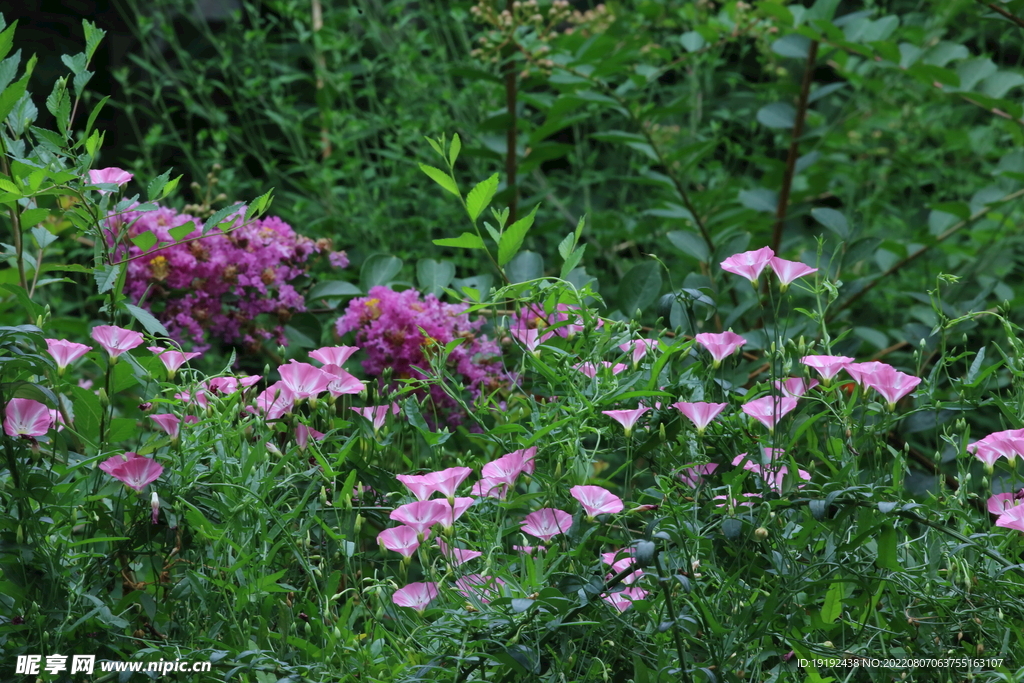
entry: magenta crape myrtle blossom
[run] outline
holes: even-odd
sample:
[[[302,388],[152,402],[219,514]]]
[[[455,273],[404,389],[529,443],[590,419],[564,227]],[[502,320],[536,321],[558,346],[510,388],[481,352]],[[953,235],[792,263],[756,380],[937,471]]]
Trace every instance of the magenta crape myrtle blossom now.
[[[326,390],[332,376],[311,364],[298,362],[293,359],[286,364],[279,366],[278,370],[281,376],[281,380],[287,388],[291,391],[296,402],[306,399],[314,399]]]
[[[774,256],[769,260],[769,264],[772,270],[778,277],[780,281],[780,291],[784,293],[788,288],[791,283],[797,279],[818,271],[818,269],[811,267],[799,262],[789,261]]]
[[[372,423],[373,428],[375,435],[384,426],[388,412],[393,415],[397,415],[399,411],[399,406],[396,402],[391,404],[367,407],[352,407],[351,409]]]
[[[648,591],[636,586],[628,586],[622,590],[608,594],[602,594],[602,598],[621,612],[631,608],[633,601],[645,599],[649,593]]]
[[[57,365],[59,375],[63,375],[66,367],[78,360],[92,348],[87,345],[71,342],[66,340],[52,339],[45,339],[47,346],[47,351],[54,359]]]
[[[413,582],[397,590],[392,597],[392,601],[399,606],[411,608],[422,614],[425,610],[431,601],[438,597],[438,591],[436,583],[430,582]]]
[[[572,516],[564,511],[553,508],[544,508],[527,515],[524,519],[521,527],[524,532],[542,540],[547,543],[555,536],[562,534],[569,530],[572,525]]]
[[[359,350],[359,346],[334,346],[332,347],[323,347],[308,353],[311,358],[320,362],[325,365],[343,366],[346,361],[357,351]]]
[[[641,416],[651,409],[645,406],[641,406],[631,410],[618,410],[602,411],[602,413],[612,418],[621,424],[624,428],[626,437],[629,437],[634,426]]]
[[[874,389],[886,399],[889,409],[893,409],[898,401],[913,391],[922,382],[920,378],[901,372],[889,365],[878,362],[848,364],[845,369],[859,384]]]
[[[748,279],[756,288],[759,276],[774,256],[773,250],[769,246],[757,250],[749,251],[734,255],[721,262],[721,269]]]
[[[767,396],[747,402],[741,407],[742,411],[765,425],[772,432],[778,421],[784,416],[796,408],[799,399],[786,396]]]
[[[114,326],[106,325],[93,327],[89,335],[101,345],[111,358],[116,358],[125,352],[134,349],[143,343],[143,337],[141,333]]]
[[[824,381],[828,384],[835,376],[840,371],[850,364],[854,362],[853,358],[841,356],[819,355],[813,356],[806,356],[801,359],[801,363],[818,371]]]
[[[128,182],[133,178],[133,174],[116,167],[110,167],[102,169],[92,169],[88,172],[90,183],[94,185],[103,184],[113,184],[120,187]],[[98,190],[102,194],[109,194],[108,190]]]
[[[710,475],[717,469],[718,465],[714,463],[709,464],[693,466],[681,469],[679,476],[681,481],[692,488],[696,488],[705,481],[703,477]]]
[[[808,391],[819,385],[819,381],[812,379],[808,384],[807,380],[798,377],[794,377],[783,380],[776,380],[773,384],[776,390],[780,391],[782,395],[795,398],[800,398]]]
[[[645,357],[647,353],[657,347],[660,342],[655,339],[637,339],[618,345],[622,352],[631,353],[631,361],[634,367]]]
[[[747,342],[742,336],[730,331],[720,333],[702,333],[695,336],[695,340],[707,349],[712,356],[713,360],[713,367],[718,368],[723,360],[737,351]]]
[[[482,552],[453,547],[448,545],[442,538],[438,537],[437,544],[440,549],[442,555],[450,561],[453,566],[459,566],[465,563],[482,556]]]
[[[163,471],[163,467],[153,459],[139,456],[134,452],[126,452],[123,456],[119,455],[110,458],[99,464],[100,469],[134,490],[140,493],[145,486],[159,478]]]
[[[168,373],[168,380],[173,379],[176,373],[184,363],[201,355],[197,352],[184,353],[173,349],[165,349],[161,347],[151,346],[146,349],[156,355],[165,367]]]
[[[1019,504],[1006,508],[1000,515],[995,524],[998,526],[1024,532],[1024,502]]]
[[[415,529],[417,533],[425,536],[432,526],[450,519],[452,515],[451,505],[445,500],[428,500],[409,503],[401,506],[390,512],[390,518]]]
[[[375,286],[369,292],[369,296],[353,299],[335,326],[339,336],[353,330],[357,344],[367,355],[361,366],[370,377],[381,377],[388,368],[394,379],[424,378],[423,372],[415,368],[429,368],[432,356],[451,341],[462,340],[446,358],[447,367],[474,399],[514,383],[512,376],[506,372],[500,360],[500,346],[477,333],[484,323],[483,317],[472,321],[465,312],[468,306],[442,303],[433,295],[422,296],[414,289],[398,292],[383,286]],[[432,386],[429,391],[433,402],[445,412],[450,423],[459,424],[463,417],[457,402],[440,386]]]
[[[399,553],[406,558],[411,558],[420,544],[420,534],[412,527],[401,525],[401,526],[385,529],[378,534],[377,539],[379,544],[388,550]],[[429,537],[429,530],[424,534],[423,539]]]
[[[692,402],[678,402],[671,405],[690,420],[694,424],[697,429],[699,434],[703,434],[709,423],[717,417],[724,409],[728,407],[728,403]]]
[[[5,408],[4,430],[7,435],[13,437],[19,436],[32,438],[45,435],[54,423],[50,410],[47,406],[35,400],[22,398],[14,398],[9,401]]]
[[[570,495],[580,502],[587,514],[590,521],[600,514],[612,514],[620,512],[625,508],[622,500],[601,486],[578,485],[570,488]]]

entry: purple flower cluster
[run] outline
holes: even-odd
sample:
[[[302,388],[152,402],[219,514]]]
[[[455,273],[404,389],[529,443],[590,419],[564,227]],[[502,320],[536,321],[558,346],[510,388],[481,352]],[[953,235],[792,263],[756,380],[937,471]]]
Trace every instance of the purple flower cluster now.
[[[179,341],[190,339],[199,351],[209,347],[204,338],[206,330],[227,343],[258,344],[260,340],[275,337],[277,342],[284,344],[282,325],[296,312],[305,310],[305,301],[291,283],[305,273],[310,256],[328,249],[329,245],[319,243],[298,234],[279,218],[269,217],[253,221],[243,227],[223,232],[214,228],[201,238],[203,224],[198,218],[163,207],[151,212],[129,212],[106,219],[111,243],[116,233],[129,224],[127,239],[150,232],[168,246],[155,246],[145,251],[133,244],[126,249],[122,245],[116,250],[118,259],[129,258],[125,292],[133,301],[145,297],[143,305],[164,323],[171,335]],[[259,327],[255,321],[260,314],[275,315],[279,323],[269,330]],[[169,231],[190,221],[196,225],[188,235],[175,240]],[[331,264],[348,263],[342,252],[330,255]],[[235,226],[242,220],[242,212],[234,216]]]
[[[423,374],[414,368],[430,368],[429,354],[442,352],[446,344],[460,338],[465,340],[452,351],[447,360],[448,371],[461,376],[462,384],[476,400],[484,390],[492,391],[512,383],[512,377],[505,371],[499,358],[500,350],[496,343],[476,334],[484,322],[482,318],[472,322],[464,312],[467,306],[442,303],[433,294],[423,297],[414,289],[398,292],[382,286],[371,288],[368,296],[352,300],[336,326],[339,336],[355,330],[357,344],[368,354],[362,368],[370,376],[379,377],[390,367],[393,379],[422,378]],[[434,386],[430,392],[435,404],[447,413],[449,423],[458,424],[462,418],[455,409],[456,404],[440,387]]]

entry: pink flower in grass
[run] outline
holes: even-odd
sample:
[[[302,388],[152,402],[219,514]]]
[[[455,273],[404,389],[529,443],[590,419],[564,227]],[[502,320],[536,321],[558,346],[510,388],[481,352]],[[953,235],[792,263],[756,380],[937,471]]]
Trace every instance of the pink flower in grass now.
[[[483,552],[456,548],[448,545],[442,538],[438,537],[437,542],[442,555],[450,561],[453,566],[458,566],[481,556]]]
[[[326,365],[342,366],[355,352],[359,350],[359,346],[335,346],[333,347],[323,347],[309,353],[310,357]]]
[[[636,586],[628,586],[622,590],[608,594],[602,594],[602,599],[612,605],[621,612],[631,608],[633,601],[642,600],[649,595],[648,591]]]
[[[755,493],[743,493],[740,497],[747,500],[739,500],[731,496],[723,495],[714,496],[711,500],[721,501],[725,501],[720,503],[716,503],[716,507],[726,507],[730,510],[740,507],[752,507],[755,501],[752,499],[759,499],[763,497],[759,494]]]
[[[365,390],[365,386],[363,382],[337,365],[329,364],[324,366],[320,369],[329,376],[329,382],[327,386],[327,390],[333,398],[337,398],[342,395],[351,395],[360,394]]]
[[[159,478],[163,471],[163,466],[152,459],[139,456],[134,452],[126,452],[123,456],[119,455],[110,458],[99,464],[99,468],[111,476],[120,481],[137,492],[141,492],[145,486]]]
[[[4,432],[9,436],[37,437],[45,435],[54,422],[49,407],[35,400],[22,398],[14,398],[5,406]]]
[[[296,403],[304,399],[314,399],[326,390],[332,378],[321,369],[307,363],[298,362],[293,359],[287,364],[279,366],[278,370],[281,376],[281,380],[284,384],[293,394]]]
[[[531,555],[538,550],[539,546],[527,546],[513,545],[513,550],[527,555]]]
[[[415,529],[418,534],[426,536],[432,526],[451,518],[451,506],[444,500],[428,500],[409,503],[401,506],[390,512],[390,518]]]
[[[726,259],[720,264],[723,270],[738,275],[747,279],[756,287],[759,276],[774,256],[773,250],[769,246],[757,250],[749,251],[734,255]]]
[[[671,405],[685,416],[690,419],[697,429],[699,434],[703,434],[708,424],[718,416],[729,405],[725,403],[695,402],[678,402]]]
[[[52,339],[46,339],[47,347],[47,352],[53,357],[57,364],[58,368],[58,374],[63,376],[66,367],[79,359],[91,349],[89,346],[64,340]]]
[[[412,527],[401,525],[401,526],[385,529],[378,534],[377,539],[379,544],[388,550],[399,553],[406,558],[411,558],[419,546],[421,541],[419,533]],[[429,531],[427,531],[423,538],[429,537]]]
[[[400,475],[395,476],[412,494],[418,501],[423,501],[428,500],[435,490],[432,482],[428,480],[427,475]]]
[[[484,465],[482,469],[482,479],[490,480],[494,485],[501,484],[513,486],[518,476],[524,472],[527,460],[523,450],[506,454]]]
[[[109,167],[102,169],[93,169],[88,172],[91,184],[95,185],[100,184],[113,184],[121,187],[133,178],[133,174],[127,172],[122,169],[115,167]],[[101,194],[109,194],[108,190],[99,190]]]
[[[440,523],[446,531],[451,529],[456,521],[463,515],[466,510],[476,502],[474,498],[470,497],[456,497],[450,502],[447,500],[438,499],[433,502],[438,502],[442,504],[443,514]]]
[[[780,291],[784,293],[788,288],[790,284],[798,278],[817,272],[818,268],[813,268],[799,262],[789,261],[773,256],[768,263],[780,280]]]
[[[895,407],[895,403],[913,391],[922,379],[899,371],[887,364],[878,362],[851,363],[844,368],[859,384],[874,389],[886,399],[890,411]]]
[[[279,381],[267,387],[255,400],[255,406],[248,408],[249,412],[261,412],[269,422],[278,419],[291,412],[296,400],[290,389]]]
[[[638,364],[641,359],[650,351],[657,347],[660,342],[655,339],[640,339],[631,341],[618,345],[623,352],[631,353],[631,360],[634,367]]]
[[[485,604],[489,602],[492,598],[497,597],[501,586],[505,586],[505,582],[501,578],[490,576],[484,576],[477,574],[470,574],[456,580],[455,584],[459,593],[468,598],[475,597]]]
[[[168,379],[172,379],[179,368],[186,362],[201,355],[199,352],[191,352],[185,353],[172,349],[165,349],[161,347],[152,346],[146,348],[151,352],[158,356],[168,372]]]
[[[618,410],[602,411],[602,413],[612,418],[621,424],[624,428],[626,437],[630,436],[632,429],[641,416],[651,409],[645,406],[641,406],[631,410]]]
[[[51,424],[55,427],[57,432],[62,431],[67,422],[65,421],[64,416],[58,409],[49,409],[49,413],[51,418]]]
[[[798,399],[790,397],[768,396],[753,400],[741,406],[743,412],[756,419],[767,427],[769,431],[773,431],[778,421],[797,407]]]
[[[148,417],[169,435],[172,440],[178,440],[180,433],[180,426],[182,422],[187,423],[197,423],[199,419],[195,416],[186,416],[182,421],[177,415],[171,414],[155,414]]]
[[[712,356],[713,360],[713,367],[718,368],[723,360],[737,351],[747,342],[742,336],[730,331],[720,333],[703,333],[696,335],[695,340],[706,348]]]
[[[295,429],[295,441],[299,448],[300,452],[305,452],[308,446],[309,441],[311,438],[315,441],[320,441],[324,438],[324,434],[303,424],[298,424]]]
[[[1024,531],[1024,503],[1021,503],[1005,509],[1000,515],[995,524],[998,526],[1012,529],[1020,531]]]
[[[572,525],[572,516],[564,511],[552,508],[545,508],[526,515],[521,527],[524,532],[538,538],[547,543],[555,536],[565,533]]]
[[[89,335],[104,348],[111,358],[116,358],[125,352],[135,348],[143,343],[143,335],[120,327],[106,325],[94,327]]]
[[[995,462],[1001,456],[1013,463],[1018,455],[1024,456],[1024,429],[1019,430],[1006,430],[993,433],[967,446],[967,451],[972,453],[991,470]]]
[[[620,512],[624,509],[623,501],[617,496],[600,486],[578,485],[570,488],[570,494],[582,505],[586,512],[590,521],[600,514],[612,514]]]
[[[485,477],[476,482],[471,490],[471,495],[481,497],[497,498],[503,500],[507,497],[507,494],[510,487],[509,484],[490,478]]]
[[[838,372],[854,362],[853,358],[841,356],[821,355],[803,357],[800,362],[818,371],[822,378],[827,384]]]
[[[399,413],[399,407],[397,403],[391,403],[393,404],[368,407],[363,407],[359,408],[355,407],[350,408],[372,423],[373,429],[375,434],[384,426],[389,410],[393,416]]]
[[[798,398],[802,397],[805,393],[819,384],[817,380],[810,380],[810,382],[802,378],[796,377],[783,380],[775,380],[774,385],[775,389],[780,391],[783,396]]]
[[[465,467],[452,467],[440,471],[429,473],[424,475],[433,487],[433,491],[439,493],[446,498],[450,499],[454,498],[457,487],[472,473],[472,469]]]
[[[516,326],[511,329],[511,335],[531,353],[537,356],[539,346],[555,334],[551,332],[542,334],[541,331],[535,328],[527,328],[520,326]]]
[[[704,464],[685,468],[679,472],[679,476],[681,481],[692,488],[696,488],[704,482],[703,477],[710,475],[717,469],[718,465],[714,463]]]
[[[987,508],[990,513],[998,516],[1003,514],[1006,510],[1023,502],[1022,496],[1024,496],[1024,488],[1016,493],[1011,492],[995,494],[989,497],[987,501]]]
[[[425,610],[431,601],[438,597],[438,591],[436,583],[430,582],[416,582],[411,583],[396,591],[392,597],[392,601],[399,606],[411,608],[422,614]]]

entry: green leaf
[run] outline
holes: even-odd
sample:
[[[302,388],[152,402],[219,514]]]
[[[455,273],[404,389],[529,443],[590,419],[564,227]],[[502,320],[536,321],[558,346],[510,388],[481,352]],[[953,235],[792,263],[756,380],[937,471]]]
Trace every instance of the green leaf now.
[[[157,200],[161,200],[174,192],[182,176],[181,174],[179,176],[164,183]]]
[[[774,191],[764,188],[759,188],[751,190],[741,190],[738,196],[740,203],[745,207],[752,210],[774,214],[776,213],[778,200],[777,195]]]
[[[216,212],[205,221],[203,225],[203,234],[207,233],[214,227],[225,221],[226,218],[235,214],[243,208],[245,204],[237,203],[230,206],[222,208]]]
[[[88,136],[91,132],[96,119],[103,107],[110,98],[110,95],[103,97],[92,110],[88,118],[85,130],[85,136]]]
[[[877,538],[877,542],[878,554],[876,560],[877,565],[883,569],[887,569],[891,571],[901,571],[903,568],[899,562],[897,557],[898,541],[896,530],[887,526],[882,528]]]
[[[25,72],[22,78],[0,92],[0,122],[4,121],[25,93],[28,82],[32,72],[37,62],[37,57],[33,55],[26,66]]]
[[[30,208],[21,213],[20,220],[22,228],[35,226],[44,221],[49,215],[49,209],[45,208]]]
[[[73,396],[74,418],[74,428],[86,439],[95,443],[99,437],[99,427],[102,410],[98,398],[91,390],[87,390],[77,386],[68,386]]]
[[[94,276],[99,294],[103,294],[112,289],[115,285],[119,277],[121,266],[119,265],[108,266],[108,264],[94,269]]]
[[[796,112],[795,108],[790,104],[782,102],[776,102],[767,105],[759,109],[756,115],[757,121],[768,128],[777,129],[788,129],[793,128],[795,124]]]
[[[322,327],[317,317],[309,313],[300,313],[293,316],[285,327],[286,334],[296,345],[303,348],[312,349],[319,347],[322,336]]]
[[[706,42],[702,35],[696,31],[690,31],[680,35],[679,42],[687,52],[697,52],[705,46]]]
[[[837,210],[826,208],[813,208],[811,212],[812,217],[822,225],[832,231],[843,240],[848,240],[850,235],[849,225],[844,215]]]
[[[670,243],[685,254],[692,256],[700,262],[707,263],[710,258],[710,252],[707,243],[700,237],[693,233],[685,231],[673,231],[666,235]]]
[[[99,44],[107,32],[96,27],[97,26],[88,21],[83,19],[83,28],[86,41],[86,48],[85,52],[87,60],[91,60]]]
[[[584,227],[586,215],[585,214],[580,217],[574,234],[577,245],[581,237]]]
[[[171,228],[168,231],[169,235],[175,240],[181,240],[189,236],[193,232],[195,231],[195,225],[194,221],[189,221],[182,225]]]
[[[152,180],[147,187],[147,197],[148,201],[157,201],[160,197],[160,193],[167,184],[169,180],[171,171],[167,170],[162,174]]]
[[[466,199],[467,211],[471,219],[474,223],[483,211],[489,204],[493,197],[497,189],[499,181],[499,175],[496,173],[489,178],[477,184],[469,193]]]
[[[832,624],[842,614],[842,600],[844,592],[843,582],[835,581],[828,589],[821,612],[821,618],[825,623]]]
[[[129,440],[136,436],[138,431],[137,425],[135,420],[131,418],[113,418],[106,435],[107,443],[115,443]]]
[[[587,244],[584,244],[573,251],[565,261],[560,272],[560,278],[564,280],[568,277],[569,273],[575,269],[585,252]]]
[[[125,303],[124,306],[133,317],[153,336],[169,336],[169,333],[160,321],[155,318],[150,312],[134,305]]]
[[[44,226],[37,226],[32,228],[31,232],[34,237],[39,248],[44,249],[57,240],[57,236],[51,233]]]
[[[324,281],[317,284],[309,291],[307,298],[311,300],[330,298],[335,298],[349,296],[359,296],[363,291],[353,284],[345,281]]]
[[[272,198],[273,188],[272,188],[253,201],[246,212],[244,217],[243,222],[247,222],[257,215],[262,215],[271,203]]]
[[[446,238],[433,240],[433,243],[438,246],[454,247],[470,249],[485,249],[484,241],[477,235],[469,232],[465,232],[457,238]]]
[[[790,58],[801,59],[806,59],[808,54],[811,41],[809,38],[799,34],[789,34],[775,41],[771,47],[772,51],[781,56]]]
[[[421,163],[419,163],[420,169],[443,188],[458,197],[461,197],[455,180],[450,176],[438,168]]]
[[[528,231],[533,224],[539,205],[538,203],[528,215],[521,218],[506,229],[501,238],[498,248],[498,264],[502,267],[510,261],[519,250]]]
[[[1,284],[0,288],[5,289],[15,295],[19,302],[25,310],[31,320],[34,322],[43,310],[42,307],[37,304],[30,299],[25,289],[15,284]]]
[[[459,135],[456,132],[453,136],[449,150],[449,162],[452,167],[454,167],[462,146]]]
[[[637,310],[643,310],[657,299],[662,283],[660,265],[655,262],[642,262],[632,267],[623,278],[618,290],[619,308],[627,317],[631,318],[636,315]]]
[[[558,248],[559,255],[562,257],[563,261],[569,257],[575,245],[574,235],[570,233],[559,243]]]
[[[146,231],[136,236],[131,238],[132,243],[139,247],[144,252],[149,250],[158,243],[158,239],[154,233],[150,231]]]
[[[418,261],[416,267],[418,284],[425,294],[433,294],[440,297],[444,290],[451,282],[455,274],[455,266],[450,262],[424,258]]]
[[[399,273],[403,264],[402,260],[394,256],[383,254],[374,254],[364,261],[360,271],[360,283],[363,290],[367,292],[373,287],[387,284]]]
[[[7,177],[0,177],[0,190],[21,196],[23,193],[19,187]]]
[[[544,264],[543,259],[540,254],[530,251],[522,251],[515,256],[507,265],[505,269],[506,274],[511,284],[516,284],[538,279],[543,277],[544,269]]]
[[[17,26],[18,20],[15,20],[13,23],[0,33],[0,60],[5,59],[13,45],[14,33]]]

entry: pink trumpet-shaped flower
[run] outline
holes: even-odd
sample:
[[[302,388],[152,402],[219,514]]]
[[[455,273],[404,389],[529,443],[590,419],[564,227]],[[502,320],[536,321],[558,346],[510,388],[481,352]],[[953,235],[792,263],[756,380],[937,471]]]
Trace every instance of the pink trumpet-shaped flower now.
[[[521,527],[524,532],[538,538],[547,543],[555,536],[565,533],[572,525],[572,516],[564,511],[552,508],[545,508],[526,515]]]
[[[993,433],[967,446],[967,451],[972,453],[990,469],[999,457],[1003,457],[1012,463],[1018,455],[1024,456],[1024,429],[1019,430],[1006,430]]]
[[[987,501],[987,508],[990,513],[996,515],[1002,515],[1008,509],[1024,501],[1019,497],[1019,493],[1007,492],[1009,493],[1001,493],[990,496]]]
[[[152,346],[146,348],[159,357],[168,372],[169,380],[173,378],[178,369],[186,362],[201,355],[199,352],[191,352],[185,353],[172,349],[165,349],[161,347]]]
[[[335,398],[344,395],[350,395],[359,394],[363,392],[365,388],[364,383],[351,374],[344,370],[338,365],[329,364],[324,366],[320,369],[329,377],[329,382],[327,386],[327,391]]]
[[[594,363],[588,362],[583,362],[572,367],[582,373],[591,379],[595,378],[598,372],[598,367]]]
[[[420,535],[416,530],[408,526],[402,525],[397,527],[387,528],[380,532],[377,537],[378,543],[388,550],[399,553],[404,557],[409,558],[414,554],[420,544]],[[424,537],[425,539],[429,534],[429,530]]]
[[[342,366],[355,352],[359,350],[359,346],[335,346],[333,347],[323,347],[309,353],[310,357],[326,365]]]
[[[913,391],[922,379],[899,371],[887,364],[878,362],[868,362],[851,364],[846,367],[847,372],[859,383],[875,390],[885,398],[891,411],[899,400]]]
[[[311,364],[298,362],[293,359],[287,364],[279,366],[278,370],[281,376],[281,380],[292,393],[296,402],[309,398],[314,399],[326,390],[333,377]]]
[[[780,280],[780,291],[785,292],[791,283],[798,278],[817,272],[818,268],[813,268],[799,262],[789,261],[773,256],[768,263]]]
[[[152,459],[139,456],[133,452],[126,452],[124,456],[118,455],[112,457],[99,464],[99,468],[111,476],[120,481],[137,492],[141,492],[145,486],[159,478],[163,471],[163,466]]]
[[[396,402],[389,405],[383,405],[368,407],[352,407],[351,409],[359,414],[372,423],[373,429],[375,434],[384,426],[388,412],[394,415],[398,414],[399,410],[399,406]]]
[[[612,605],[621,612],[631,608],[633,601],[645,599],[649,593],[648,591],[636,586],[629,586],[620,591],[602,595],[603,600]]]
[[[1024,503],[1020,503],[1003,511],[995,523],[998,526],[1013,529],[1020,531],[1024,531]]]
[[[726,259],[720,264],[723,270],[739,275],[747,279],[756,287],[759,276],[774,256],[773,250],[769,246],[757,250],[749,251],[734,255]]]
[[[679,476],[682,482],[686,484],[692,488],[696,488],[704,482],[703,477],[710,475],[717,469],[718,465],[714,463],[688,467],[680,471]]]
[[[411,583],[396,591],[392,597],[392,601],[399,606],[411,608],[422,614],[432,600],[438,597],[438,591],[436,583],[430,582],[417,582]]]
[[[279,381],[267,387],[255,400],[255,406],[250,412],[257,411],[263,414],[267,420],[276,420],[291,412],[296,400],[292,392],[284,383]]]
[[[303,424],[297,424],[295,431],[295,440],[300,452],[305,452],[308,446],[309,441],[311,438],[315,441],[319,441],[324,438],[324,434]]]
[[[5,407],[4,431],[9,436],[37,437],[45,435],[54,422],[49,407],[35,400],[22,398],[13,398]]]
[[[426,475],[396,475],[396,477],[413,495],[419,501],[423,501],[428,500],[435,490],[433,483],[429,481]]]
[[[433,488],[433,491],[439,493],[446,498],[452,499],[458,486],[472,473],[472,469],[467,467],[452,467],[440,471],[429,473],[425,476]]]
[[[495,479],[484,477],[475,483],[471,490],[471,495],[481,497],[497,498],[503,500],[507,497],[509,485]]]
[[[828,383],[838,372],[854,362],[853,358],[841,356],[820,355],[803,357],[800,362],[818,371],[824,381]]]
[[[696,335],[695,340],[706,348],[712,356],[714,368],[718,368],[723,360],[737,351],[747,342],[742,336],[730,331],[719,333],[703,333]]]
[[[555,334],[553,332],[543,333],[539,330],[535,328],[525,328],[521,326],[514,326],[511,330],[511,335],[531,353],[536,355],[538,353],[537,348]]]
[[[620,512],[625,508],[621,499],[602,487],[589,485],[578,485],[570,488],[570,493],[583,507],[588,515],[588,519],[593,520],[597,515],[609,513],[613,514]]]
[[[66,340],[50,339],[46,339],[47,347],[47,351],[54,359],[57,364],[59,374],[63,375],[66,367],[79,359],[92,349],[87,345],[71,342]]]
[[[113,184],[120,186],[125,184],[133,178],[133,174],[127,172],[122,169],[115,167],[110,167],[102,169],[93,169],[88,171],[91,184]],[[103,194],[108,194],[109,192],[105,190],[99,190]]]
[[[810,380],[809,384],[804,378],[794,377],[783,380],[775,380],[774,387],[781,392],[783,396],[798,398],[802,397],[805,393],[819,384],[817,380]]]
[[[448,545],[442,538],[438,537],[437,542],[443,556],[450,560],[455,567],[482,556],[482,552],[456,548]]]
[[[660,342],[655,339],[640,339],[631,341],[618,345],[623,352],[631,352],[631,361],[635,367],[643,357],[651,350],[657,347]]]
[[[451,529],[456,521],[463,515],[466,510],[475,503],[475,499],[471,497],[456,497],[451,501],[439,499],[436,501],[442,504],[444,512],[440,523],[446,531]]]
[[[428,500],[409,503],[401,506],[390,512],[390,518],[415,529],[417,533],[426,537],[431,527],[446,520],[451,518],[451,506],[444,500]]]
[[[112,358],[116,358],[125,352],[135,348],[143,343],[143,334],[119,327],[106,325],[94,327],[89,335],[102,346]]]
[[[798,402],[797,398],[789,397],[768,396],[750,401],[741,407],[744,413],[756,419],[767,427],[769,431],[773,431],[778,421],[796,407]]]
[[[494,485],[503,484],[509,486],[513,486],[518,476],[525,471],[527,459],[524,450],[512,452],[485,464],[482,469],[482,479],[490,480]]]
[[[635,409],[629,410],[618,410],[602,411],[602,413],[612,418],[621,424],[624,428],[626,437],[629,437],[634,426],[641,416],[650,410],[650,407],[642,406]]]
[[[708,424],[718,416],[729,405],[725,403],[695,402],[678,402],[671,405],[685,416],[690,419],[697,429],[699,434],[703,434]]]
[[[155,423],[169,435],[172,440],[178,440],[180,433],[180,426],[182,421],[177,415],[171,414],[157,414],[149,416]],[[199,419],[195,416],[186,416],[183,421],[185,423],[197,423]]]

